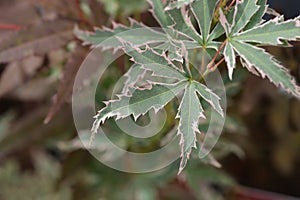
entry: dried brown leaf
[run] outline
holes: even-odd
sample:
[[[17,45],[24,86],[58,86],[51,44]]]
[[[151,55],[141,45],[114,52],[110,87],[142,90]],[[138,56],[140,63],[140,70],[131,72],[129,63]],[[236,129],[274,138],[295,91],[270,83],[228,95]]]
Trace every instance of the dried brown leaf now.
[[[33,56],[32,56],[20,61],[13,62],[6,67],[0,78],[0,97],[4,95],[19,86],[27,79],[33,76],[36,72],[38,68],[42,65],[43,59],[44,58]]]
[[[25,57],[32,55],[43,55],[51,50],[56,49],[64,45],[73,38],[72,33],[73,25],[69,21],[63,20],[55,20],[57,21],[46,22],[38,24],[20,31],[16,34],[14,34],[10,37],[1,42],[0,47],[0,63],[7,63],[13,61],[19,60]]]
[[[57,94],[53,97],[53,104],[44,121],[47,124],[60,109],[64,102],[69,99],[72,93],[73,86],[75,78],[76,75],[78,70],[86,55],[86,49],[80,46],[77,46],[75,50],[70,56],[66,65],[63,73],[63,77],[60,84],[58,88]]]

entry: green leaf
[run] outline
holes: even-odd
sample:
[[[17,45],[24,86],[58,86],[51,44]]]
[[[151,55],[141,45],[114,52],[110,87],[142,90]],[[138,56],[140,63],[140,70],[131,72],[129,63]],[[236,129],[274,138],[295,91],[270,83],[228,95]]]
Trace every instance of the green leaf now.
[[[142,65],[145,64],[157,63],[163,65],[169,65],[174,66],[168,58],[162,54],[161,55],[153,50],[149,47],[148,46],[145,50],[141,50],[138,48],[134,47],[133,48],[131,44],[125,42],[123,45],[124,47],[124,51],[125,51],[127,55],[131,56],[132,58],[131,60]]]
[[[107,119],[112,117],[116,117],[116,120],[128,117],[132,114],[135,120],[140,116],[144,114],[153,108],[156,112],[161,109],[170,101],[180,92],[182,91],[187,84],[187,81],[182,81],[176,84],[168,86],[158,85],[153,85],[151,89],[136,90],[131,96],[121,95],[118,100],[113,100],[109,101],[107,105],[102,109],[98,113],[95,117],[96,119],[93,124],[92,133],[96,134],[100,124],[104,123]]]
[[[266,12],[268,7],[267,2],[267,0],[258,0],[257,3],[257,4],[259,7],[258,11],[252,16],[249,22],[245,27],[244,30],[248,30],[261,23],[262,22],[262,18]]]
[[[180,104],[176,118],[180,118],[178,129],[178,134],[182,138],[180,139],[181,151],[181,161],[179,170],[179,174],[183,170],[186,165],[188,159],[192,150],[192,148],[196,148],[196,133],[200,133],[198,126],[198,122],[200,117],[205,118],[203,109],[197,94],[198,94],[206,101],[222,116],[224,116],[223,110],[220,105],[220,98],[204,85],[196,81],[192,81],[186,86],[185,91]]]
[[[191,4],[191,8],[193,12],[194,16],[195,16],[200,28],[201,34],[203,38],[203,43],[206,44],[210,30],[214,12],[217,0],[196,0]]]
[[[218,21],[220,22],[216,24],[216,25],[211,32],[209,36],[208,41],[211,41],[218,38],[225,33],[225,31],[221,23],[219,23],[223,21]],[[226,21],[227,19],[229,23],[232,23],[233,18],[234,14],[234,10],[232,9],[230,9],[228,13],[226,15]],[[222,11],[221,9],[220,11],[221,13],[225,16]]]
[[[122,91],[122,94],[129,94],[131,88],[133,88],[137,82],[141,80],[144,76],[146,71],[144,70],[146,69],[141,68],[141,65],[139,64],[133,64],[130,68],[124,75],[127,79],[124,84]]]
[[[180,80],[187,80],[187,76],[186,78],[183,73],[177,70],[173,67],[167,66],[168,65],[154,64],[146,64],[142,66],[143,69],[153,71],[152,76],[154,76],[166,78]]]
[[[194,28],[190,19],[187,15],[182,13],[182,9],[174,9],[168,12],[170,15],[170,16],[174,22],[172,23],[175,24],[171,27],[174,29],[182,35],[183,35],[196,41],[200,44],[204,43],[203,42],[203,40],[201,36]]]
[[[231,44],[229,43],[227,43],[225,47],[224,51],[223,55],[224,53],[225,60],[227,64],[228,70],[228,72],[230,80],[232,80],[233,72],[234,69],[236,65],[236,61],[235,54],[234,50]]]
[[[300,97],[300,90],[295,81],[289,74],[286,69],[282,66],[269,54],[265,50],[246,43],[241,42],[233,40],[230,43],[239,55],[247,62],[249,66],[253,66],[260,74],[263,78],[266,77],[273,83],[277,86],[279,86],[289,93],[293,94],[297,97]]]
[[[259,8],[260,7],[256,5],[257,1],[258,0],[240,0],[242,1],[237,1],[235,8],[233,24],[231,26],[231,32],[230,34],[232,35],[238,32],[244,28],[249,22],[252,16],[256,13]]]
[[[220,14],[219,21],[225,32],[227,36],[229,36],[231,32],[232,28],[230,23],[228,21],[226,16],[220,8],[219,12]]]
[[[181,102],[178,111],[176,118],[179,118],[178,135],[182,138],[180,139],[181,151],[181,160],[180,164],[179,173],[183,170],[186,165],[192,150],[192,148],[196,148],[196,133],[200,133],[198,126],[198,122],[200,117],[205,118],[203,114],[204,111],[201,105],[198,97],[196,93],[195,84],[190,83],[186,88]]]
[[[150,11],[154,17],[161,26],[162,28],[166,28],[170,26],[174,23],[171,17],[164,11],[163,4],[161,0],[148,0],[148,3],[151,5],[152,9]]]
[[[161,54],[161,55],[156,52],[148,47],[143,51],[137,48],[133,47],[131,47],[128,43],[124,43],[124,50],[128,55],[132,57],[131,60],[139,64],[145,69],[152,70],[153,74],[159,77],[171,78],[173,79],[174,78],[178,80],[183,80],[187,78],[180,72],[179,72],[177,67],[167,58],[165,54]]]
[[[113,23],[113,29],[106,28],[100,29],[96,28],[94,32],[90,32],[82,31],[77,28],[76,27],[74,32],[76,36],[83,41],[83,45],[90,45],[93,47],[114,48],[119,48],[123,46],[116,37],[116,36],[123,39],[123,40],[131,43],[137,46],[141,46],[152,43],[164,42],[168,40],[165,34],[157,31],[146,26],[141,23],[139,23],[132,19],[129,19],[131,23],[131,27],[127,27],[117,23]],[[131,34],[131,30],[133,29],[135,34]],[[139,30],[134,30],[134,29],[138,29]]]
[[[171,10],[175,8],[180,8],[184,6],[185,5],[187,5],[193,2],[195,0],[179,0],[175,1],[170,1],[169,5],[165,8],[166,12],[167,10]]]
[[[281,40],[296,40],[300,38],[300,20],[294,19],[289,20],[281,22],[278,22],[280,18],[277,17],[259,26],[257,26],[247,31],[238,34],[233,38],[236,40],[250,42],[256,42],[256,43],[272,45],[283,44]]]
[[[241,58],[242,64],[251,72],[255,74],[259,73],[263,78],[266,77],[277,86],[281,86],[283,89],[299,98],[299,88],[296,84],[295,80],[290,76],[285,68],[279,64],[277,62],[272,56],[264,51],[264,50],[246,42],[275,45],[280,44],[286,44],[279,40],[295,40],[300,37],[299,19],[289,20],[284,22],[282,17],[278,17],[265,23],[262,25],[255,26],[254,24],[247,26],[249,27],[254,26],[254,28],[245,31],[241,31],[249,21],[252,18],[257,24],[259,20],[256,18],[262,17],[266,9],[266,3],[264,0],[258,1],[258,5],[256,5],[257,0],[253,1],[248,0],[238,1],[235,7],[234,19],[231,25],[221,10],[220,11],[220,22],[224,29],[228,37],[226,42],[230,42],[227,43],[223,52],[229,71],[229,77],[232,78],[232,71],[235,66],[235,57],[233,49],[236,51]],[[258,13],[254,14],[257,9]]]
[[[223,118],[224,114],[220,104],[220,97],[219,97],[208,88],[204,85],[196,81],[193,81],[193,82],[195,89],[200,96],[211,105],[214,110],[216,110]]]
[[[169,40],[168,42],[165,42],[157,46],[153,47],[153,49],[157,52],[161,54],[167,53],[168,55],[169,60],[173,61],[177,61],[181,63],[183,63],[183,57],[181,53],[181,47],[180,49],[179,45],[175,44],[173,41]]]

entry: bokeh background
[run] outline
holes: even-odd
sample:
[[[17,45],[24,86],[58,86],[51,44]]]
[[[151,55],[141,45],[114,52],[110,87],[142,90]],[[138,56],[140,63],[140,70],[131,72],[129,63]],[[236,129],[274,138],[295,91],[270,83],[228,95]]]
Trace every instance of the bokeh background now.
[[[284,93],[268,82],[250,74],[240,67],[234,74],[234,79],[231,83],[223,70],[228,99],[228,115],[223,135],[214,153],[223,167],[219,169],[193,158],[184,173],[176,177],[178,162],[158,172],[143,174],[131,174],[119,172],[104,166],[96,160],[81,146],[73,123],[70,100],[74,78],[81,63],[89,51],[89,47],[83,47],[73,34],[74,25],[87,30],[103,26],[111,27],[113,21],[128,25],[129,16],[150,26],[158,26],[148,11],[148,3],[143,0],[0,0],[0,200],[58,200],[135,199],[139,200],[170,199],[280,199],[290,199],[279,194],[300,197],[300,112],[300,104],[298,100]],[[292,48],[272,47],[265,48],[290,69],[291,74],[300,82],[300,42],[294,42]],[[98,103],[108,98],[110,89],[119,78],[125,73],[129,66],[125,58],[120,58],[108,70],[100,84],[96,99]],[[300,15],[300,2],[295,0],[268,0],[269,5],[287,18],[292,18]],[[130,138],[119,137],[116,133],[117,141],[134,151],[139,151],[145,144]],[[148,147],[156,144],[157,138],[146,143]],[[119,131],[111,125],[113,132]]]

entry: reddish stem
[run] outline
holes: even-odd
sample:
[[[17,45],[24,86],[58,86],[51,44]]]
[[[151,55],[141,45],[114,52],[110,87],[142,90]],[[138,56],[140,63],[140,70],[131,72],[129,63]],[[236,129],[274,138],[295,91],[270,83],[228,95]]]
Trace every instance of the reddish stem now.
[[[219,62],[210,68],[209,69],[211,70],[217,68],[220,64],[224,62],[225,58],[223,57]]]
[[[221,45],[213,58],[210,62],[207,67],[209,69],[211,69],[215,66],[213,64],[217,58],[217,57],[220,53],[221,51],[225,46],[227,42],[227,40],[225,40]]]
[[[76,6],[80,20],[82,23],[87,24],[88,24],[88,23],[81,8],[80,1],[81,0],[76,0]]]
[[[17,25],[7,24],[0,24],[0,29],[11,30],[13,30],[17,31],[21,29],[22,29],[22,27]]]
[[[219,0],[219,2],[217,8],[219,9],[221,7],[223,0]]]
[[[226,8],[225,13],[226,14],[233,5],[234,4],[236,0],[232,0],[229,6]]]

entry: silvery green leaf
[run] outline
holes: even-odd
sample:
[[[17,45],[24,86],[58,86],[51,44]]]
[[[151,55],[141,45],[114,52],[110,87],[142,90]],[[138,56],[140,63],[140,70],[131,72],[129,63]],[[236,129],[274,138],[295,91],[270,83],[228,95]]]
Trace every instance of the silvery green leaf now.
[[[212,49],[217,51],[220,47],[222,44],[222,42],[213,41],[209,41],[207,44],[206,49]]]
[[[266,14],[267,13],[269,15],[277,17],[280,17],[282,15],[276,11],[275,10],[271,8],[267,8]]]
[[[196,148],[196,134],[200,132],[198,128],[198,122],[200,117],[205,118],[203,114],[203,109],[201,105],[198,97],[196,93],[195,85],[193,83],[189,83],[186,87],[183,97],[180,104],[176,118],[179,118],[178,135],[180,136],[181,154],[181,160],[180,164],[179,173],[183,170],[186,165],[192,150],[192,148]]]
[[[161,26],[163,28],[167,28],[172,25],[174,23],[172,19],[164,10],[164,6],[161,0],[147,0],[150,5],[151,5],[152,9],[150,10],[152,14],[157,21]]]
[[[218,22],[211,32],[209,36],[208,41],[211,41],[218,38],[225,33],[224,30],[223,26],[219,23]]]
[[[206,44],[210,30],[214,12],[217,1],[218,0],[196,0],[191,4],[191,8],[200,28],[201,34],[203,39],[203,43]]]
[[[206,86],[196,81],[191,82],[193,83],[195,89],[200,96],[207,102],[211,105],[213,109],[219,113],[223,118],[224,114],[224,113],[222,108],[220,104],[220,97],[213,92]]]
[[[195,41],[182,40],[184,41],[182,41],[184,44],[186,49],[195,49],[201,47],[200,45],[199,47],[199,43]]]
[[[203,40],[201,36],[195,29],[192,23],[190,17],[189,19],[187,11],[185,15],[183,12],[183,9],[174,9],[168,12],[173,21],[173,25],[172,28],[182,35],[186,36],[185,37],[193,39],[193,40],[198,42],[200,44],[204,43],[203,42]]]
[[[251,63],[247,63],[247,61],[246,61],[242,58],[240,56],[240,61],[243,67],[245,67],[248,71],[257,76],[260,76],[258,72],[256,70],[252,65]]]
[[[141,80],[144,76],[146,72],[146,70],[142,68],[140,64],[133,64],[130,68],[124,75],[127,78],[125,82],[122,90],[122,94],[129,94],[131,88],[133,88],[137,82]]]
[[[175,8],[180,8],[185,5],[187,5],[193,2],[195,0],[177,0],[173,1],[170,1],[169,4],[165,9],[165,11],[171,10]]]
[[[281,17],[277,17],[259,26],[257,26],[249,30],[240,33],[233,37],[236,40],[250,42],[254,42],[262,44],[272,45],[283,44],[281,40],[290,40],[288,41],[296,40],[300,38],[300,20],[294,19],[289,20],[281,22],[278,22]]]
[[[164,55],[161,55],[149,48],[147,48],[143,51],[137,48],[132,47],[128,44],[123,44],[124,46],[124,51],[125,51],[127,55],[131,56],[132,58],[131,60],[135,62],[136,63],[140,64],[143,69],[152,71],[154,76],[155,76],[174,79],[181,80],[185,80],[186,78],[183,73],[179,71],[175,65],[163,54]]]
[[[151,109],[155,109],[155,113],[161,109],[179,93],[184,89],[188,82],[186,81],[181,81],[179,83],[167,86],[161,85],[154,85],[149,89],[143,89],[139,90],[139,89],[135,90],[131,96],[123,95],[119,96],[119,99],[115,100],[110,100],[105,107],[101,109],[95,117],[95,120],[92,129],[92,140],[97,132],[100,125],[106,121],[107,118],[116,117],[116,120],[125,118],[133,114],[135,121],[139,116],[143,115]]]
[[[235,54],[234,50],[231,44],[230,43],[226,43],[226,45],[224,49],[224,52],[223,52],[225,60],[227,64],[228,72],[230,80],[232,80],[233,72],[234,69],[236,65],[236,61]]]
[[[209,35],[208,41],[211,41],[218,38],[225,33],[224,29],[221,23],[220,22],[216,24],[216,25],[213,29]],[[227,14],[226,13],[226,18],[225,18],[228,23],[232,23],[234,12],[233,8],[232,10],[231,8]],[[225,16],[223,12],[222,12],[224,16]]]
[[[95,28],[94,32],[82,31],[77,28],[76,27],[74,32],[77,37],[78,38],[83,41],[83,45],[92,45],[92,47],[95,47],[100,44],[104,41],[110,38],[110,44],[108,44],[108,48],[116,48],[121,46],[121,44],[116,38],[112,39],[112,37],[119,33],[129,30],[129,27],[128,27],[114,23],[114,29],[109,29],[105,27],[103,29]]]
[[[165,57],[163,53],[161,54],[158,53],[149,47],[145,47],[147,48],[144,50],[142,50],[136,47],[134,47],[130,44],[125,42],[126,43],[123,43],[125,53],[133,58],[130,59],[135,62],[143,65],[144,64],[158,63],[162,65],[172,65],[172,63]]]
[[[165,34],[158,31],[150,28],[146,26],[141,23],[139,23],[132,19],[129,19],[131,23],[131,27],[127,27],[117,23],[113,23],[113,28],[111,29],[105,27],[101,29],[96,28],[94,32],[90,32],[82,31],[77,28],[75,30],[75,35],[83,41],[83,45],[90,45],[93,47],[102,47],[105,49],[110,48],[117,49],[123,46],[116,37],[116,36],[123,39],[123,40],[131,43],[137,46],[142,46],[148,44],[161,42],[165,42],[167,40],[167,36]],[[135,29],[139,29],[135,31],[133,36],[130,31]]]
[[[231,31],[232,31],[232,27],[230,23],[228,21],[226,16],[220,8],[219,11],[219,15],[220,13],[219,22],[223,28],[227,36],[230,35]]]
[[[247,65],[252,65],[260,74],[263,78],[267,76],[269,80],[277,86],[279,86],[289,93],[294,95],[299,98],[300,96],[300,90],[295,81],[289,74],[287,70],[282,66],[269,54],[265,50],[243,42],[232,40],[230,43],[238,54],[249,64]]]
[[[256,6],[257,0],[237,0],[237,2],[235,6],[235,9],[233,19],[234,19],[232,24],[231,25],[231,30],[230,35],[232,35],[238,32],[244,28],[249,22],[252,16],[258,11],[259,7],[257,4]]]
[[[168,55],[167,57],[172,61],[177,61],[181,63],[183,63],[183,57],[181,52],[181,48],[179,44],[176,44],[176,41],[173,41],[169,40],[157,46],[153,47],[154,50],[162,54],[165,53],[169,54]]]
[[[184,76],[184,74],[178,70],[173,67],[167,66],[169,65],[153,64],[145,64],[141,67],[146,70],[150,70],[151,71],[153,76],[155,76],[172,79],[179,80],[187,80],[188,78]]]
[[[250,21],[249,22],[245,27],[244,30],[248,30],[259,24],[263,21],[262,17],[263,17],[267,10],[268,9],[267,0],[258,0],[257,3],[257,4],[259,7],[258,11],[252,16]]]

